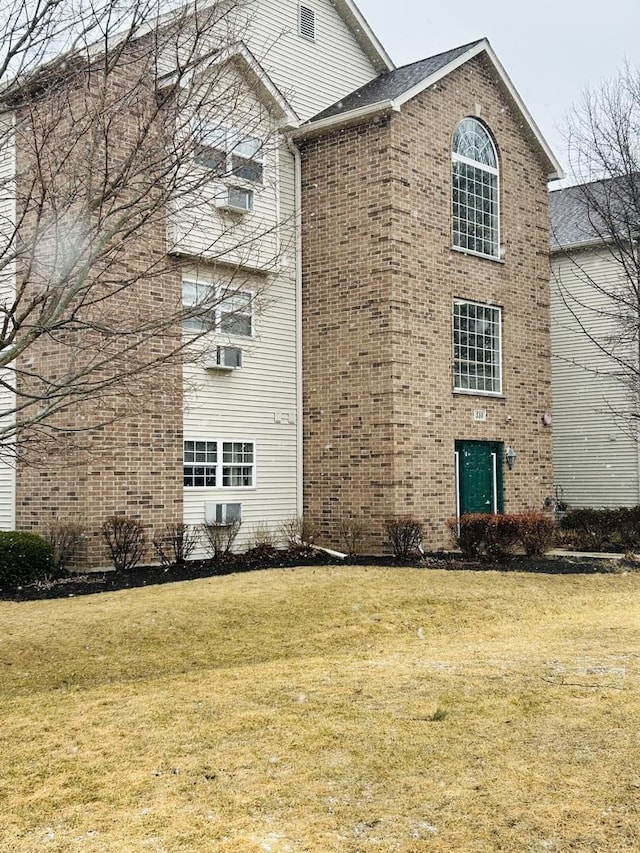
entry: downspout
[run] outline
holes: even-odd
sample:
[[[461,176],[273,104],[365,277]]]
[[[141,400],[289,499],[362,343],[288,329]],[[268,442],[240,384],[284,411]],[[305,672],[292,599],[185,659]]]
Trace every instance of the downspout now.
[[[296,499],[298,517],[303,517],[303,387],[302,364],[302,221],[301,178],[301,155],[290,135],[285,135],[287,146],[294,159],[294,219],[295,241],[295,295],[296,315],[295,319],[296,337],[296,483],[297,494]]]

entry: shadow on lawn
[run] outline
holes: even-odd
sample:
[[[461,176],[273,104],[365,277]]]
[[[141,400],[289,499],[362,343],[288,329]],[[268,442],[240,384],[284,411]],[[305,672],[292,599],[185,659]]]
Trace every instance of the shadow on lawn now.
[[[106,571],[95,571],[84,574],[67,574],[59,578],[25,585],[0,588],[0,600],[21,601],[62,598],[190,580],[248,571],[317,565],[328,565],[394,567],[411,567],[427,569],[512,572],[517,571],[552,574],[578,574],[619,573],[626,570],[637,570],[638,565],[619,560],[571,556],[567,555],[534,557],[514,556],[498,562],[468,560],[450,553],[428,554],[414,559],[398,560],[391,556],[378,557],[358,556],[344,560],[312,547],[280,549],[262,547],[243,554],[228,554],[223,559],[194,561],[166,568],[159,566],[142,566],[126,572]]]

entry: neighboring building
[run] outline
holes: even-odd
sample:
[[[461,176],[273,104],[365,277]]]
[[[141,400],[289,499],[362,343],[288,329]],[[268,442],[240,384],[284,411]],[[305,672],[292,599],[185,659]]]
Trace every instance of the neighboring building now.
[[[107,516],[120,512],[139,517],[150,531],[183,519],[190,525],[242,516],[245,541],[255,526],[277,527],[285,518],[304,513],[321,524],[324,542],[339,544],[338,525],[351,516],[370,525],[369,549],[384,549],[383,520],[395,515],[413,515],[425,524],[427,548],[448,545],[446,521],[458,512],[539,509],[552,492],[550,400],[547,181],[559,176],[559,167],[488,43],[483,40],[396,70],[351,0],[255,0],[245,42],[228,60],[245,108],[259,116],[259,126],[241,142],[246,169],[240,195],[229,200],[248,240],[238,243],[236,230],[221,264],[227,212],[204,218],[198,206],[174,216],[144,246],[132,245],[130,259],[167,255],[167,272],[141,308],[151,311],[159,299],[196,306],[204,289],[232,287],[234,296],[218,305],[215,318],[195,315],[185,330],[216,326],[208,352],[199,364],[163,366],[162,384],[144,413],[89,432],[84,450],[62,463],[6,467],[0,479],[4,527],[38,528],[51,518],[81,517],[92,531],[91,553],[99,553],[98,527]],[[202,138],[197,155],[203,168],[213,168],[239,151],[218,132]],[[513,470],[506,463],[507,447],[518,453]],[[261,150],[261,132],[275,141]],[[216,262],[206,253],[216,245]],[[53,358],[50,349],[35,358]]]
[[[336,542],[339,521],[353,515],[371,528],[370,548],[383,546],[385,518],[410,514],[424,523],[426,548],[449,545],[446,522],[458,512],[541,509],[552,493],[549,332],[548,180],[558,177],[561,170],[485,39],[389,72],[322,113],[295,133],[303,153],[303,339],[305,512],[321,523],[325,540]],[[512,471],[505,462],[508,447],[518,454]]]
[[[632,411],[627,387],[620,381],[619,366],[610,356],[621,344],[620,328],[615,320],[620,305],[609,297],[624,280],[624,269],[615,250],[606,239],[606,227],[588,200],[593,197],[598,208],[600,195],[604,203],[610,181],[553,190],[550,196],[552,271],[552,370],[554,422],[553,439],[554,481],[563,500],[573,507],[605,507],[632,506],[640,503],[640,456],[632,419],[626,416]]]

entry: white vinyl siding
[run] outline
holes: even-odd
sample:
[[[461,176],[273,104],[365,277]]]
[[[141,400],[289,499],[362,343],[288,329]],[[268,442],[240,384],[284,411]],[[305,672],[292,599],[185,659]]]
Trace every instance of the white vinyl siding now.
[[[577,264],[568,256],[559,253],[552,256],[551,309],[553,412],[553,460],[555,484],[561,487],[563,498],[572,506],[615,507],[640,503],[638,467],[640,447],[615,414],[626,409],[626,390],[610,376],[614,365],[580,329],[572,311],[602,340],[612,328],[597,312],[605,297],[597,295],[585,279],[585,272],[606,288],[615,288],[620,271],[606,250],[578,251],[573,254]]]
[[[8,240],[10,240],[15,223],[15,191],[13,180],[15,173],[15,152],[12,134],[6,129],[12,126],[12,118],[6,114],[0,118],[0,183],[0,259],[4,258]],[[15,530],[15,509],[16,487],[15,467],[12,460],[0,454],[0,530]],[[6,264],[0,260],[3,267],[0,271],[0,301],[12,299],[15,292],[15,263]],[[0,388],[0,423],[4,413],[15,406],[15,394],[5,388]],[[12,373],[5,370],[5,377],[11,383]]]
[[[281,177],[280,216],[284,223],[280,271],[271,275],[249,275],[240,286],[254,293],[254,339],[233,338],[233,345],[242,347],[242,369],[230,371],[207,370],[203,364],[186,365],[184,371],[185,402],[184,417],[184,437],[209,437],[220,442],[252,441],[255,445],[255,479],[253,488],[227,486],[214,490],[210,488],[187,487],[184,491],[184,521],[189,524],[202,524],[205,519],[205,503],[213,500],[242,503],[242,527],[237,542],[242,548],[250,538],[252,529],[266,522],[275,532],[282,521],[297,514],[298,500],[297,408],[296,309],[294,243],[291,231],[293,196],[293,158],[283,145],[279,152]],[[228,343],[227,336],[213,333],[211,337],[211,348]]]
[[[316,0],[308,6],[314,10],[315,40],[299,37],[299,3],[295,0],[263,0],[250,6],[251,30],[245,36],[248,46],[303,121],[310,118],[375,77],[377,72],[330,0]]]

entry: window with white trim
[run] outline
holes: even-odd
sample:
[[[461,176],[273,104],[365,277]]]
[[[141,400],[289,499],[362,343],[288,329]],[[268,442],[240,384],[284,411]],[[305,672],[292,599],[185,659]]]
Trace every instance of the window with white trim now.
[[[264,176],[264,153],[262,140],[257,137],[246,135],[236,128],[204,122],[196,127],[197,142],[194,154],[195,163],[209,169],[218,177],[234,177],[247,182],[262,184]]]
[[[455,300],[453,307],[453,339],[454,391],[484,394],[502,394],[501,346],[501,308],[469,301]]]
[[[199,439],[186,439],[184,443],[183,483],[185,487],[198,487],[249,488],[255,486],[255,447],[254,442]]]
[[[460,122],[453,136],[452,165],[452,181],[453,245],[468,251],[495,258],[499,258],[499,170],[496,148],[486,128],[475,118],[467,117]]]
[[[183,308],[185,316],[183,326],[185,331],[197,333],[215,331],[232,336],[249,337],[253,336],[253,293],[244,291],[235,291],[231,288],[185,277],[183,281]]]

